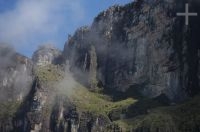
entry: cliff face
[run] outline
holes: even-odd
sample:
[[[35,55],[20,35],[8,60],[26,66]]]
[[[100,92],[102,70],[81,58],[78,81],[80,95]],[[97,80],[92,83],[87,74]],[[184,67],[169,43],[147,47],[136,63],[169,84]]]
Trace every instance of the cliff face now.
[[[68,81],[68,78],[64,78],[63,74],[64,72],[60,66],[56,66],[52,64],[47,66],[39,66],[35,67],[35,72],[34,74],[36,78],[33,84],[32,89],[28,97],[22,104],[22,106],[16,114],[15,118],[13,118],[14,124],[10,124],[10,126],[13,126],[14,130],[21,131],[29,131],[36,132],[41,131],[48,132],[52,131],[57,132],[75,132],[96,131],[101,129],[101,132],[106,125],[110,123],[107,116],[100,116],[100,114],[96,114],[95,111],[91,111],[92,107],[90,109],[90,104],[88,104],[89,107],[86,111],[85,108],[80,107],[81,104],[76,104],[79,103],[83,100],[84,104],[86,102],[90,103],[91,99],[84,99],[91,96],[89,95],[93,93],[88,93],[86,88],[80,88],[83,86],[76,84],[72,84],[73,80]],[[96,104],[101,99],[97,98],[95,102]],[[71,89],[67,88],[71,86]],[[65,84],[69,86],[65,86]]]
[[[185,3],[184,1],[163,1],[159,0],[155,1],[144,1],[146,0],[132,3],[122,7],[118,6],[114,6],[103,12],[95,18],[94,22],[91,27],[84,27],[79,29],[72,38],[71,36],[65,46],[64,55],[66,59],[70,60],[70,63],[74,69],[78,68],[80,71],[88,73],[97,72],[97,77],[98,83],[104,86],[105,90],[114,92],[118,91],[125,94],[130,91],[139,93],[144,96],[155,97],[162,94],[166,94],[173,101],[181,100],[188,96],[192,96],[199,92],[199,58],[198,54],[199,44],[199,38],[197,35],[199,32],[199,18],[190,17],[190,26],[185,26],[184,18],[177,17],[175,13],[184,11]],[[92,65],[90,52],[91,46],[96,48],[97,66],[96,70],[90,68]],[[194,10],[199,13],[198,3],[194,1],[189,1],[190,10]]]
[[[1,86],[0,84],[1,90],[1,99],[2,101],[6,99],[6,101],[13,100],[22,100],[22,98],[24,98],[29,91],[30,90],[30,86],[32,82],[31,70],[32,66],[32,61],[26,57],[23,56],[13,51],[11,48],[7,47],[0,47],[0,59],[1,63],[0,70],[0,74]],[[12,91],[11,93],[9,92]],[[11,98],[6,98],[9,97]]]
[[[118,131],[123,132],[127,131],[134,132],[196,132],[200,131],[200,104],[199,100],[200,80],[200,36],[199,17],[190,17],[190,22],[189,26],[185,26],[184,18],[175,16],[177,12],[183,12],[185,8],[185,1],[181,0],[174,1],[170,0],[142,0],[122,6],[114,6],[103,12],[98,15],[91,26],[78,29],[74,35],[69,37],[63,52],[49,45],[41,46],[33,55],[32,60],[17,53],[12,49],[5,46],[0,46],[0,131],[5,132],[13,131],[28,132],[51,132],[113,132]],[[196,0],[190,0],[189,3],[191,11],[200,13],[199,2]],[[176,104],[175,102],[179,103],[183,100],[182,104]],[[184,101],[191,96],[189,101]]]
[[[23,56],[17,53],[11,48],[1,44],[0,49],[0,63],[1,61],[0,70],[0,119],[0,123],[1,131],[9,131],[13,129],[12,120],[13,117],[20,107],[20,105],[25,99],[29,93],[31,89],[33,77],[32,76],[32,61],[26,57]]]
[[[35,53],[33,58],[36,58],[36,56],[43,56],[38,59],[32,60],[17,53],[11,48],[6,46],[0,46],[0,59],[1,63],[0,78],[1,85],[0,90],[1,90],[0,97],[0,131],[3,132],[17,131],[24,132],[29,132],[27,131],[35,132],[42,131],[46,132],[55,131],[71,132],[83,131],[81,132],[89,131],[93,131],[102,130],[109,121],[108,119],[103,116],[96,115],[88,110],[82,110],[75,108],[78,107],[74,102],[76,96],[84,96],[81,94],[89,94],[86,89],[79,95],[73,94],[72,89],[81,87],[82,86],[74,83],[76,83],[73,79],[67,80],[71,77],[67,74],[65,79],[65,72],[63,67],[59,65],[54,65],[55,61],[52,61],[56,58],[60,56],[52,53],[61,53],[55,49],[51,49],[49,52],[49,47],[47,48],[40,49]],[[75,98],[71,98],[72,94]],[[85,98],[81,97],[81,101]],[[41,58],[46,55],[47,57]],[[49,56],[49,54],[53,54]]]

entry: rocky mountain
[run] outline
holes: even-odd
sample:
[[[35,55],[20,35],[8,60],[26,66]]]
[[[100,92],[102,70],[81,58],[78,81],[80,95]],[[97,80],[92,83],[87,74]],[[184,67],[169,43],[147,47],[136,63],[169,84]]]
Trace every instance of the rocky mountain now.
[[[40,132],[138,132],[200,132],[200,97],[199,93],[200,89],[200,50],[199,39],[200,26],[198,25],[200,21],[199,17],[190,17],[190,23],[187,27],[183,17],[177,17],[175,13],[184,11],[186,2],[189,3],[191,11],[200,13],[200,3],[196,0],[191,0],[187,1],[181,0],[139,0],[123,6],[114,6],[105,11],[101,12],[94,20],[93,25],[79,28],[72,37],[70,35],[62,52],[50,45],[41,46],[33,55],[31,59],[17,53],[10,47],[3,45],[0,46],[0,111],[0,131],[5,132]]]
[[[28,93],[30,92],[33,80],[32,67],[33,66],[32,61],[28,58],[17,53],[11,48],[5,45],[1,45],[0,48],[0,63],[1,61],[0,70],[0,102],[1,100],[0,107],[0,125],[1,131],[9,131],[13,129],[12,121],[12,117],[14,116],[16,111],[20,108],[20,103],[24,101]]]
[[[34,52],[32,59],[34,63],[34,64],[39,65],[43,65],[56,64],[60,61],[61,51],[60,51],[52,45],[48,44],[49,45],[44,45],[39,47],[37,51]]]
[[[114,93],[114,91],[124,94],[138,91],[142,96],[155,97],[162,94],[166,94],[171,101],[178,101],[190,96],[192,96],[199,92],[199,51],[199,39],[194,35],[199,33],[198,18],[190,18],[190,26],[185,26],[184,19],[176,16],[176,12],[180,11],[184,11],[184,1],[163,1],[159,0],[155,1],[146,1],[144,0],[133,3],[131,3],[123,7],[119,6],[114,6],[103,12],[98,15],[90,27],[83,27],[76,31],[75,35],[69,39],[65,46],[64,55],[70,62],[71,66],[76,69],[77,68],[84,72],[87,71],[87,73],[92,72],[96,75],[97,82],[101,84],[106,90]],[[198,12],[198,3],[192,0],[189,4],[190,8]],[[93,65],[91,62],[97,63],[96,70],[94,70]],[[92,47],[94,50],[95,54],[91,54]],[[93,60],[94,55],[97,59]]]

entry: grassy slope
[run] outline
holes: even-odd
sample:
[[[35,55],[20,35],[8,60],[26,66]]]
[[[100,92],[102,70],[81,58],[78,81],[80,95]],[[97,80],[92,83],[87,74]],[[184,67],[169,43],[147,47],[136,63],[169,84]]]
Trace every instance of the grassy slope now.
[[[53,82],[61,80],[63,77],[62,71],[60,70],[59,66],[51,65],[47,65],[49,66],[37,66],[34,71],[36,76],[38,77],[40,81],[45,82]]]
[[[195,131],[194,129],[200,126],[200,95],[183,104],[175,106],[161,107],[156,107],[152,109],[147,111],[147,114],[141,115],[135,116],[137,117],[121,120],[114,120],[114,124],[116,124],[125,131],[131,130],[150,130],[150,132],[158,131],[161,132],[188,132]],[[159,106],[159,104],[154,102],[145,101],[141,104],[142,101],[138,101],[134,99],[130,98],[121,101],[115,102],[111,101],[107,96],[89,91],[88,89],[78,83],[75,84],[73,90],[74,94],[70,97],[72,101],[77,107],[79,111],[85,111],[91,112],[98,115],[107,115],[113,111],[118,111],[120,113],[125,110],[131,105],[136,105],[139,110],[143,111],[143,109],[148,109],[149,106],[154,105]],[[59,80],[63,78],[60,70],[55,66],[50,66],[40,68],[36,70],[36,74],[41,81],[48,82],[54,82]]]
[[[75,89],[75,95],[73,97],[73,101],[77,106],[78,108],[82,110],[87,111],[93,112],[97,114],[107,114],[112,111],[115,110],[119,110],[121,111],[136,102],[138,100],[131,99],[133,98],[128,98],[128,99],[116,102],[113,102],[108,99],[109,97],[96,93],[91,92],[87,90],[87,89],[82,86],[78,84],[77,83],[77,87]]]
[[[138,130],[143,130],[148,129],[152,132],[159,130],[159,131],[164,132],[193,132],[197,131],[199,126],[200,126],[200,104],[199,99],[200,101],[200,96],[198,96],[183,104],[175,106],[163,107],[152,109],[149,113],[145,115],[141,115],[134,118],[123,120],[119,120],[114,122],[117,124],[122,128],[126,130],[131,130],[129,129]]]
[[[136,102],[137,101],[129,97],[128,99],[116,102],[114,102],[110,101],[108,96],[107,96],[89,91],[88,89],[73,80],[75,84],[73,85],[72,92],[73,93],[70,98],[71,98],[72,102],[76,105],[79,110],[82,111],[91,112],[95,114],[107,114],[112,111],[115,110],[121,111],[125,109],[129,106]],[[49,66],[41,67],[36,67],[35,72],[35,74],[41,82],[46,83],[55,83],[63,79],[64,77],[61,70],[57,66],[53,65],[47,65]]]

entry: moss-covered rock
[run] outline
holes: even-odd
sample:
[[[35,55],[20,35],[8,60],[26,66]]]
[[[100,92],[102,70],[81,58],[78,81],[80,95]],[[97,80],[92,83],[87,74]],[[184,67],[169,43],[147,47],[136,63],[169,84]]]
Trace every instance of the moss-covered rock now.
[[[134,104],[137,100],[133,99],[134,98],[130,98],[120,101],[114,102],[109,99],[110,98],[105,95],[102,95],[98,93],[94,93],[90,91],[84,87],[79,84],[78,83],[76,87],[74,90],[75,95],[72,95],[72,99],[74,103],[80,110],[85,111],[89,111],[98,114],[102,114],[107,115],[111,112],[114,111],[118,111],[122,112],[124,110],[122,109],[127,109],[130,105]]]
[[[14,117],[14,116],[21,104],[21,102],[17,101],[10,101],[6,102],[0,103],[0,120]]]
[[[62,79],[64,75],[63,76],[63,71],[61,71],[61,68],[59,66],[50,64],[51,65],[43,66],[36,66],[35,69],[35,74],[37,78],[38,76],[39,81],[46,82],[53,82],[58,81]]]

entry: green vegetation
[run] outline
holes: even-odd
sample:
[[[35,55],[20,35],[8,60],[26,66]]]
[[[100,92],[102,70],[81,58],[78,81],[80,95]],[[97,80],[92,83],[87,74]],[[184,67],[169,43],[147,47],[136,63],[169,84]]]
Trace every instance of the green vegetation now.
[[[102,115],[112,120],[112,124],[108,124],[108,130],[114,128],[119,129],[123,131],[129,131],[134,130],[143,131],[148,130],[151,132],[159,131],[157,132],[183,132],[200,131],[200,95],[182,104],[174,106],[170,106],[160,107],[164,105],[157,100],[145,99],[136,100],[132,98],[125,99],[120,101],[113,102],[110,97],[97,92],[93,92],[73,80],[75,84],[73,84],[72,88],[68,90],[69,91],[61,93],[66,96],[71,96],[67,99],[71,99],[72,103],[76,106],[78,111],[83,112],[89,112],[95,115]],[[61,71],[58,66],[51,65],[43,67],[37,67],[35,73],[39,80],[45,82],[57,82],[63,79],[64,77]],[[2,111],[0,117],[13,116],[17,109],[19,105],[15,104],[6,104],[0,105]],[[128,115],[122,118],[123,114]]]
[[[51,82],[58,81],[62,79],[63,77],[62,71],[60,70],[59,66],[53,65],[48,65],[46,66],[37,66],[35,69],[35,74],[38,78],[39,80],[43,82],[48,82],[46,81]]]
[[[60,67],[53,65],[49,65],[47,66],[40,66],[36,67],[35,71],[35,75],[38,77],[39,81],[43,82],[43,84],[46,84],[46,81],[49,85],[52,81],[53,85],[51,86],[59,86],[58,90],[62,91],[61,95],[69,96],[71,96],[67,98],[70,98],[73,103],[78,109],[80,111],[86,112],[90,112],[97,115],[103,115],[108,116],[109,114],[117,111],[118,115],[120,116],[121,112],[122,113],[131,105],[138,101],[131,98],[116,102],[111,101],[110,97],[99,93],[90,91],[91,90],[86,88],[74,80],[73,81],[68,83],[72,83],[72,88],[68,88],[68,86],[60,86],[59,83],[64,77],[62,73],[63,73],[60,69]],[[61,87],[65,87],[66,88],[61,88]]]
[[[136,102],[138,100],[131,99],[133,98],[128,98],[128,99],[116,102],[114,102],[110,101],[109,97],[101,95],[97,93],[94,93],[88,90],[79,84],[78,83],[75,89],[74,88],[74,93],[75,93],[72,97],[74,103],[79,109],[83,111],[87,111],[92,112],[96,114],[105,114],[107,115],[114,110],[118,110],[123,111],[123,109],[125,109]]]
[[[4,102],[0,104],[0,120],[14,117],[14,116],[21,104],[21,102],[17,101],[7,101],[9,102]]]
[[[146,115],[139,116],[135,118],[122,120],[115,121],[115,123],[119,125],[123,130],[127,130],[148,129],[151,131],[149,132],[154,132],[158,130],[160,131],[158,132],[163,132],[167,131],[172,132],[170,131],[174,132],[176,130],[175,123],[170,115],[166,113],[159,112],[157,113],[153,113]]]
[[[121,128],[126,131],[133,130],[143,130],[147,129],[151,132],[157,131],[162,132],[188,132],[195,131],[199,130],[200,126],[200,104],[199,99],[200,101],[200,96],[198,96],[183,104],[175,106],[163,107],[156,108],[151,110],[148,114],[140,115],[133,118],[123,120],[119,120],[114,122],[116,124]]]

